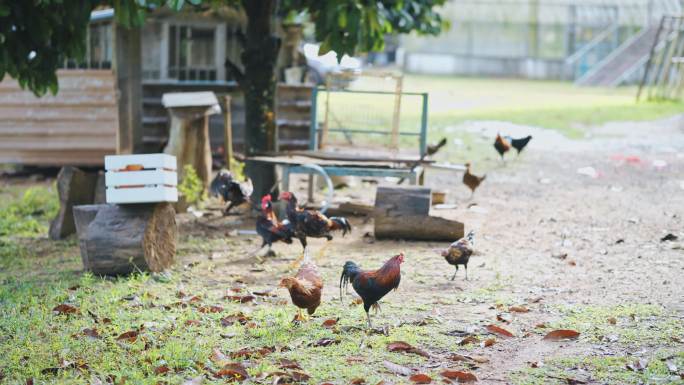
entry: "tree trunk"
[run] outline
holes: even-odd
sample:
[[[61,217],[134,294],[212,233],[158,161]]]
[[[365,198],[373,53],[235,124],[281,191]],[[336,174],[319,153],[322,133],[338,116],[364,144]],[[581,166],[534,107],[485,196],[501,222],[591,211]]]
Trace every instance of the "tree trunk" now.
[[[275,146],[275,115],[274,110],[276,87],[277,83],[275,71],[280,42],[274,31],[276,0],[243,0],[242,3],[248,19],[244,50],[241,56],[242,63],[245,70],[243,75],[230,61],[226,63],[229,69],[237,79],[244,94],[246,114],[245,147],[248,156],[261,152],[272,151]],[[248,167],[247,173],[252,180],[260,179],[263,183],[255,184],[253,199],[259,199],[275,182],[274,166],[265,166],[260,164]]]
[[[63,239],[76,231],[72,213],[72,208],[76,205],[88,204],[93,202],[98,175],[97,174],[85,172],[77,168],[70,166],[65,166],[60,171],[57,177],[57,187],[60,204],[60,208],[56,217],[51,221],[49,229],[49,237],[54,240]]]
[[[152,204],[100,205],[77,206],[74,210],[84,269],[99,275],[113,275],[128,274],[137,270],[159,272],[171,266],[175,260],[177,231],[174,208],[168,203]]]

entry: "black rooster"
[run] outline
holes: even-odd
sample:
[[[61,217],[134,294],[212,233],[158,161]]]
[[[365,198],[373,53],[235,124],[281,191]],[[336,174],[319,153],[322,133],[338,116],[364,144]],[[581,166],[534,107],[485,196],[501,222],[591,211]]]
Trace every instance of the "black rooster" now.
[[[351,283],[353,288],[362,299],[364,304],[364,309],[367,315],[368,327],[372,329],[369,311],[371,307],[379,309],[378,301],[392,290],[398,288],[401,278],[400,264],[404,262],[404,253],[394,256],[385,262],[381,268],[373,271],[363,271],[354,261],[347,261],[344,266],[340,279],[340,300],[342,300],[342,292],[344,287],[346,289],[348,284]]]
[[[223,214],[227,216],[233,207],[250,201],[249,199],[253,191],[252,181],[248,179],[242,183],[235,180],[230,172],[226,170],[221,170],[210,184],[210,191],[213,196],[220,196],[224,201],[229,203]]]
[[[516,149],[518,156],[522,151],[528,144],[532,138],[532,137],[533,136],[529,135],[526,137],[516,139],[509,137],[507,137],[508,140],[512,147]]]

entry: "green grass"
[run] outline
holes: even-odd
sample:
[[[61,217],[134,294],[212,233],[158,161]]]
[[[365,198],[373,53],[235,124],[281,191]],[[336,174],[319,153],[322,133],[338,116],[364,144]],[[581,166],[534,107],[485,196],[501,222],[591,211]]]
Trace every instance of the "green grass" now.
[[[572,329],[580,332],[582,339],[591,343],[615,343],[626,346],[636,347],[653,345],[654,346],[670,346],[675,344],[672,338],[684,338],[684,323],[678,316],[657,305],[633,304],[623,304],[614,306],[565,306],[558,308],[562,316],[560,321],[550,324],[549,329]],[[616,323],[611,323],[610,319]]]
[[[429,92],[429,133],[433,140],[444,134],[444,128],[468,121],[488,120],[509,122],[556,130],[572,138],[582,138],[587,127],[617,121],[640,121],[660,119],[684,112],[684,102],[635,102],[636,87],[607,88],[577,87],[568,82],[481,78],[470,78],[439,76],[406,75],[404,79],[404,92]],[[391,124],[394,96],[343,94],[332,93],[330,104],[333,116],[350,128],[370,128],[388,130]],[[402,98],[401,111],[401,130],[414,131],[418,129],[421,110],[420,98],[412,96]],[[351,89],[392,91],[394,87],[390,83],[370,78],[364,78],[353,85]],[[319,98],[319,116],[321,120],[325,115],[325,92]],[[386,137],[378,137],[375,141],[387,141]],[[331,122],[331,127],[336,127],[334,117]]]

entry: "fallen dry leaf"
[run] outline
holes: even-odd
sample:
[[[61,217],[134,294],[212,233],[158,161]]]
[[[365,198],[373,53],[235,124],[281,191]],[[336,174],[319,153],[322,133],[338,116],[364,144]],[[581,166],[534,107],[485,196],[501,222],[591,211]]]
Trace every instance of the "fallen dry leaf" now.
[[[337,319],[326,319],[322,324],[322,326],[326,328],[330,328],[334,327],[337,323]]]
[[[609,317],[607,320],[608,323],[612,325],[615,325],[617,323],[617,319],[614,317]]]
[[[184,325],[189,326],[198,326],[202,323],[198,320],[190,319],[192,320],[186,320],[184,324]]]
[[[131,343],[135,342],[138,336],[138,331],[132,330],[131,331],[125,332],[121,334],[117,337],[117,340],[122,341],[131,342]]]
[[[455,370],[445,370],[440,373],[442,376],[451,380],[458,380],[459,383],[472,382],[476,382],[477,380],[476,376],[472,373]]]
[[[648,361],[647,361],[643,359],[639,359],[630,364],[627,364],[626,367],[627,369],[635,372],[639,372],[645,370],[648,365]]]
[[[224,354],[221,352],[219,348],[214,348],[210,357],[211,360],[215,362],[220,364],[226,362],[224,361],[228,361],[228,357]]]
[[[465,337],[458,342],[458,344],[462,346],[464,345],[471,344],[475,344],[479,342],[479,341],[478,337],[472,335],[470,336]]]
[[[82,330],[82,334],[85,336],[93,338],[99,338],[100,336],[99,332],[98,332],[97,328],[85,328]]]
[[[384,362],[383,360],[383,365],[391,372],[398,375],[407,376],[411,375],[412,371],[410,368],[397,364],[393,363],[389,361],[385,360]]]
[[[487,339],[481,343],[481,346],[484,347],[488,347],[493,345],[496,343],[496,339],[494,338],[489,338]]]
[[[296,382],[305,382],[309,380],[311,378],[308,374],[301,371],[291,371],[290,373],[290,377]]]
[[[529,312],[529,309],[523,306],[511,306],[509,309],[510,312],[514,312],[525,313]]]
[[[393,341],[395,342],[390,342],[387,346],[388,351],[393,352],[402,352],[413,353],[425,357],[430,357],[430,354],[421,349],[415,347],[405,342],[401,341]]]
[[[55,306],[52,311],[56,314],[58,315],[69,314],[75,314],[79,313],[79,312],[78,308],[74,307],[74,306],[66,304],[62,304]]]
[[[171,371],[171,370],[168,366],[164,365],[160,366],[159,366],[154,369],[154,373],[157,375],[160,375],[165,374]]]
[[[283,358],[279,360],[279,365],[281,369],[302,369],[299,364],[295,361]]]
[[[427,384],[431,383],[432,379],[428,376],[426,374],[418,373],[420,374],[415,374],[409,377],[410,378],[408,379],[417,384]]]
[[[351,305],[356,305],[363,304],[363,299],[359,297],[357,297],[352,300]]]
[[[246,295],[242,296],[238,295],[228,295],[223,298],[234,302],[236,302],[245,303],[253,301],[256,297],[252,295]]]
[[[275,351],[275,349],[270,347],[263,347],[259,349],[243,348],[230,354],[230,357],[233,359],[238,358],[263,357]]]
[[[242,325],[244,325],[251,319],[243,313],[241,312],[240,312],[238,313],[221,318],[220,323],[221,321],[221,325],[225,327],[230,326],[237,322],[241,324]]]
[[[311,343],[307,346],[320,347],[326,347],[335,344],[339,344],[341,341],[337,339],[327,338],[321,338],[321,339],[313,343]]]
[[[542,367],[544,366],[543,362],[539,361],[531,361],[533,362],[529,362],[530,367],[533,368],[537,368]]]
[[[245,368],[242,364],[238,363],[230,363],[225,365],[222,369],[217,372],[215,376],[218,378],[226,378],[230,380],[233,380],[241,382],[248,378],[249,378],[248,374]]]
[[[346,358],[346,362],[351,364],[354,363],[361,363],[366,361],[366,358],[361,356],[351,356]]]
[[[202,306],[198,308],[198,311],[201,313],[218,313],[223,311],[223,307],[215,305],[211,305],[213,306]]]
[[[489,362],[489,359],[487,357],[483,356],[482,356],[474,355],[476,356],[471,356],[472,360],[478,363],[485,363]]]
[[[581,333],[573,330],[561,329],[559,330],[555,330],[550,332],[544,336],[543,340],[556,341],[573,339],[577,339]]]
[[[545,328],[547,327],[546,323],[539,323],[535,325],[535,328]]]
[[[362,385],[366,383],[366,380],[362,378],[355,378],[351,380],[350,385]]]
[[[503,337],[509,338],[514,336],[513,334],[505,329],[502,328],[495,325],[489,325],[485,328],[491,333],[496,334]]]

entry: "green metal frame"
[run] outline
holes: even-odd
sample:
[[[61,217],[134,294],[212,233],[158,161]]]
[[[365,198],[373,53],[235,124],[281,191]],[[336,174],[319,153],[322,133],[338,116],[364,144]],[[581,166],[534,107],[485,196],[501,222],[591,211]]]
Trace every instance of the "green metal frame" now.
[[[403,92],[402,96],[422,96],[422,108],[420,132],[414,132],[400,131],[398,136],[419,136],[419,153],[422,158],[427,153],[427,128],[428,106],[428,93],[423,93]],[[318,97],[319,91],[328,92],[323,88],[313,88],[311,99],[310,138],[309,150],[317,150],[319,147],[319,132],[323,129],[319,128],[317,116],[318,110]],[[329,132],[346,132],[377,135],[389,135],[392,133],[385,131],[354,129],[328,129]],[[395,92],[377,91],[355,91],[341,89],[343,90],[334,90],[328,91],[335,93],[349,93],[364,94],[387,95],[395,95]]]

